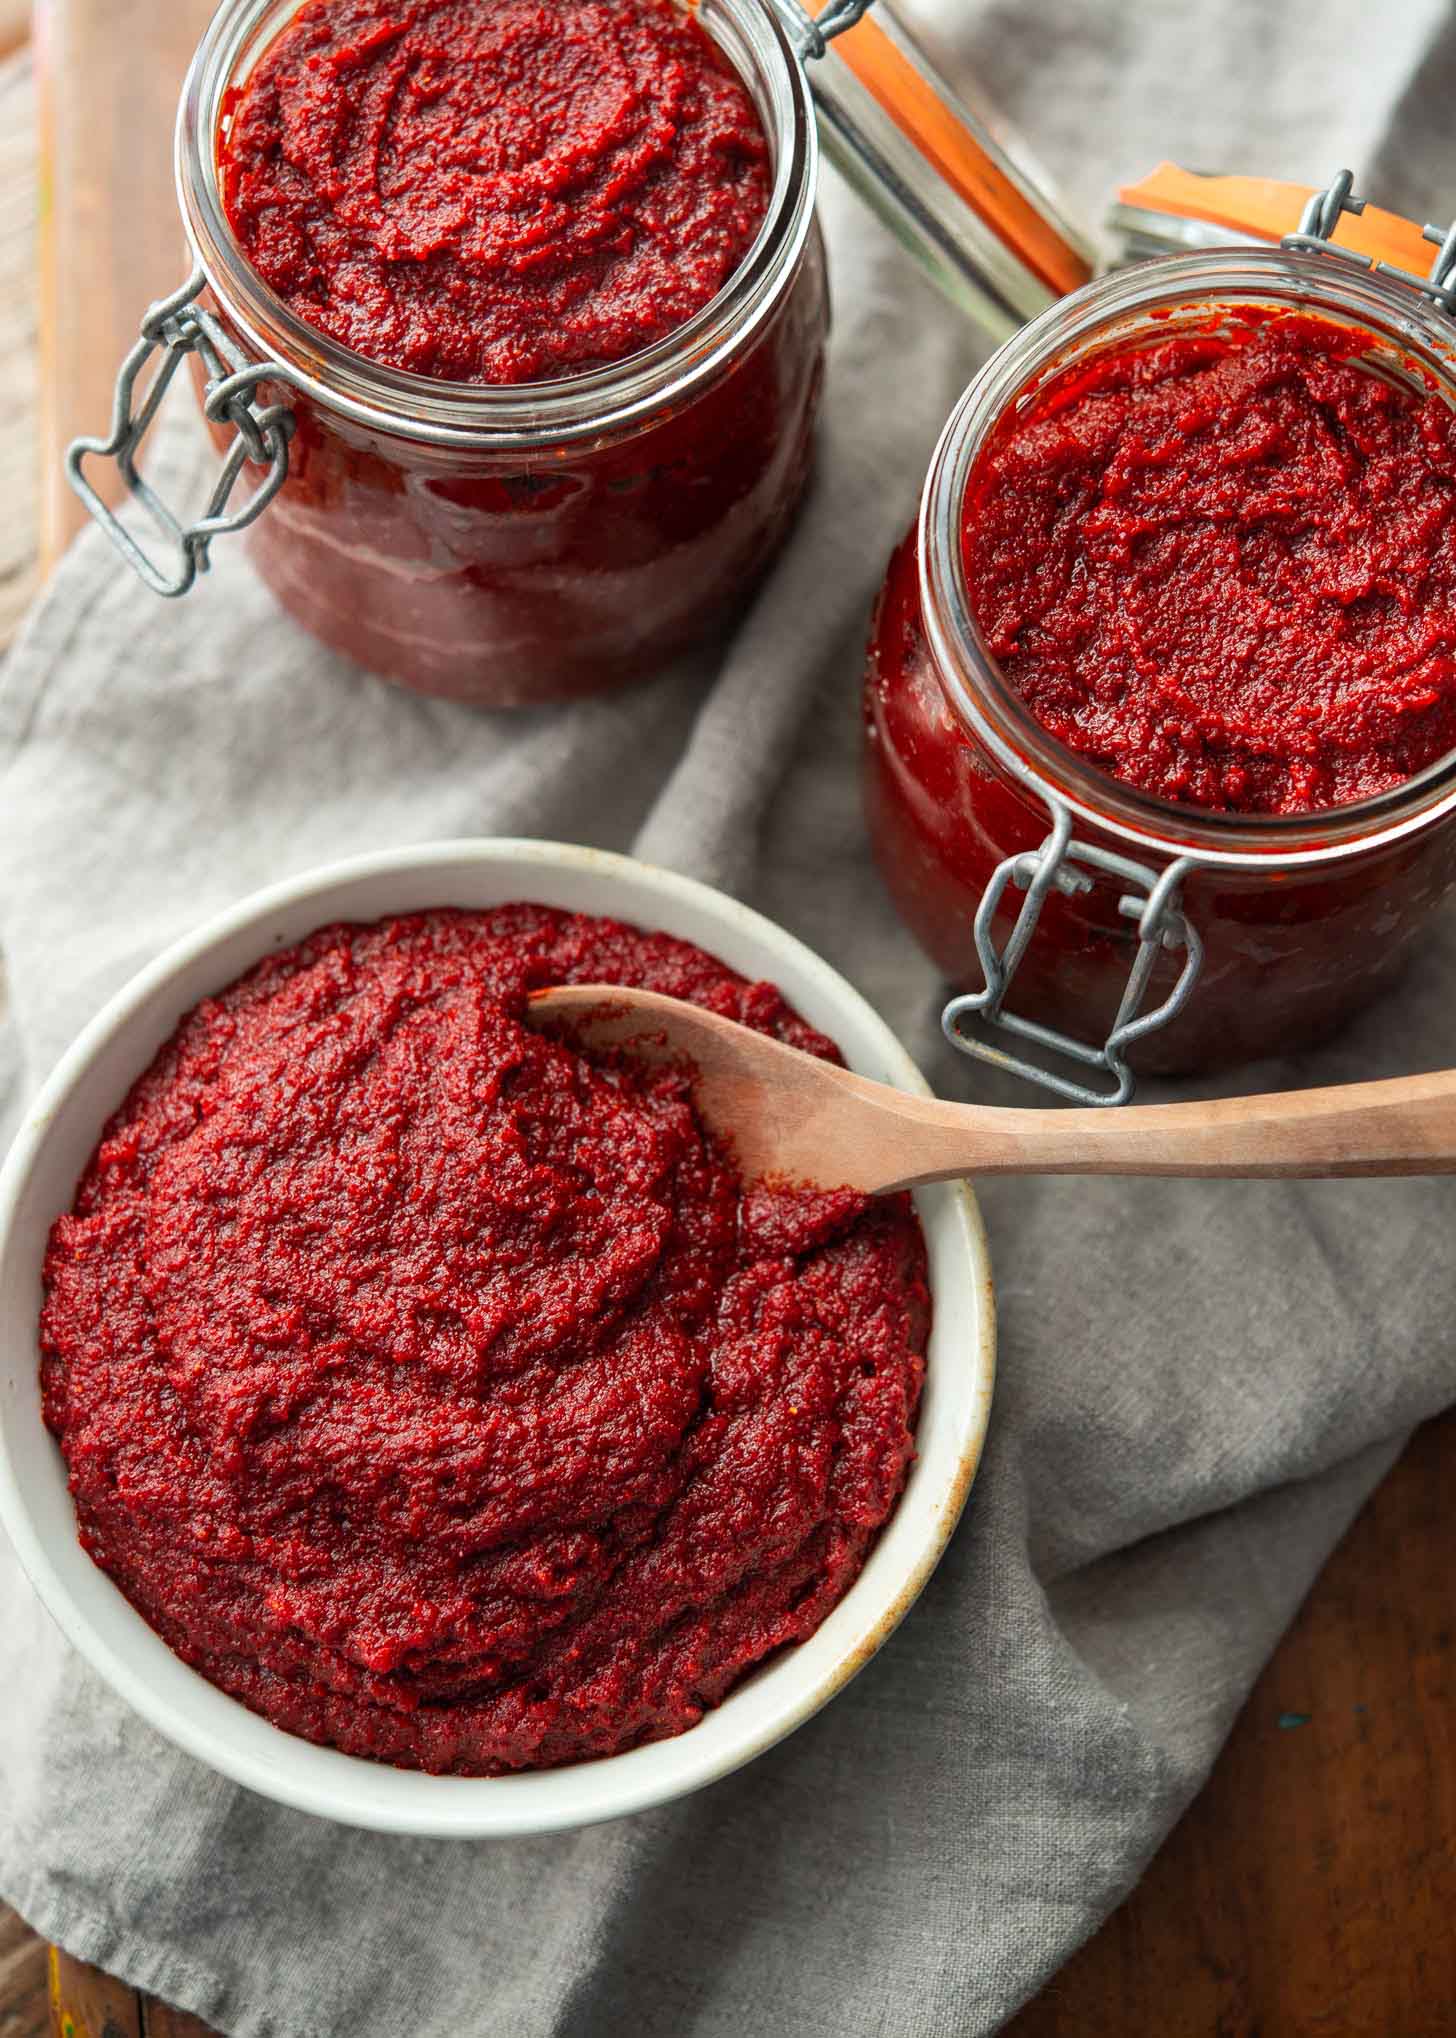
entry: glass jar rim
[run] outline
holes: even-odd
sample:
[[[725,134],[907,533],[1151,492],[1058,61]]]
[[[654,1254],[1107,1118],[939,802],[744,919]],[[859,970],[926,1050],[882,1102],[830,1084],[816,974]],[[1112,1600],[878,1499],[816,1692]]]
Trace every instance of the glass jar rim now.
[[[797,271],[813,222],[818,156],[817,130],[804,69],[771,0],[711,0],[711,9],[740,46],[726,52],[742,75],[751,60],[756,76],[743,76],[765,122],[774,156],[774,184],[761,230],[733,275],[701,311],[651,347],[575,376],[522,385],[448,383],[385,366],[340,344],[299,318],[267,284],[244,255],[226,217],[218,171],[218,137],[225,96],[244,61],[273,38],[261,33],[280,0],[222,0],[194,55],[180,98],[175,141],[175,180],[191,249],[221,309],[254,360],[278,364],[280,378],[325,408],[368,427],[437,445],[504,451],[629,435],[690,397],[723,370],[770,318]],[[711,33],[707,7],[694,7],[695,15]],[[272,31],[278,33],[296,9],[297,0]]]
[[[1166,334],[1168,309],[1263,303],[1353,326],[1420,366],[1456,409],[1456,325],[1408,285],[1338,256],[1272,247],[1204,250],[1112,273],[1055,305],[1003,346],[975,377],[947,422],[930,464],[920,506],[918,542],[921,601],[936,670],[950,707],[1007,771],[1047,803],[1058,802],[1091,827],[1159,856],[1264,872],[1301,869],[1378,849],[1425,828],[1456,809],[1456,750],[1401,784],[1368,800],[1298,814],[1250,815],[1194,807],[1141,792],[1089,762],[1039,723],[1003,676],[976,623],[968,589],[961,536],[961,512],[972,467],[991,430],[1032,383],[1082,345],[1092,347],[1114,334],[1121,320],[1132,337],[1142,323]]]

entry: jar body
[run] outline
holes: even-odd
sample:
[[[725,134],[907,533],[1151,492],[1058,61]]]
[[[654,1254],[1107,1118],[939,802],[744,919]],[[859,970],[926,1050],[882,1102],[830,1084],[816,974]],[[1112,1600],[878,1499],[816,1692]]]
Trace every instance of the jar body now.
[[[1106,351],[1240,332],[1288,312],[1341,327],[1342,358],[1456,409],[1456,326],[1407,283],[1304,246],[1209,250],[1110,274],[1066,298],[1007,343],[972,382],[947,423],[928,472],[916,526],[893,557],[874,617],[864,700],[864,789],[876,856],[903,916],[958,991],[986,988],[973,927],[984,896],[1003,863],[1042,850],[1056,826],[1071,827],[1071,861],[1049,888],[1001,999],[1005,1014],[1045,1027],[1096,1053],[1116,1028],[1139,949],[1141,912],[1154,888],[1198,936],[1202,963],[1174,1020],[1156,1020],[1190,961],[1184,946],[1160,947],[1136,1010],[1157,1023],[1127,1050],[1132,1072],[1191,1073],[1303,1048],[1332,1032],[1396,978],[1456,883],[1456,751],[1371,798],[1315,811],[1243,814],[1158,799],[1104,770],[1050,733],[1006,679],[977,623],[965,564],[965,510],[981,454],[1001,429],[1026,414],[1049,377],[1082,369]],[[990,938],[1002,956],[1027,894],[1010,880],[998,896]],[[1123,875],[1076,858],[1076,843],[1120,860]]]
[[[265,384],[266,397],[289,405],[295,418],[287,481],[247,536],[252,563],[282,605],[313,635],[368,669],[420,691],[486,706],[526,705],[604,692],[642,678],[728,620],[748,596],[789,534],[808,479],[829,322],[824,246],[816,225],[774,313],[718,377],[632,432],[506,451],[437,445],[359,423],[303,392]]]
[[[1190,1002],[1178,1018],[1140,1043],[1132,1056],[1138,1071],[1179,1074],[1210,1070],[1315,1044],[1372,1001],[1403,969],[1430,918],[1456,886],[1456,821],[1448,815],[1396,841],[1297,872],[1196,869],[1182,887],[1182,908],[1204,944],[1204,962]],[[892,559],[872,624],[864,698],[864,791],[873,850],[899,911],[954,988],[982,988],[972,927],[982,895],[1002,859],[1039,848],[1051,830],[1049,808],[1004,766],[952,706],[925,622],[917,538],[912,530]],[[1112,1027],[1137,949],[1137,922],[1118,911],[1122,884],[1102,878],[1085,894],[1050,893],[1007,996],[1007,1009],[1096,1045]],[[1144,1010],[1171,992],[1184,957],[1176,951],[1159,957]],[[1010,885],[995,916],[994,939],[1003,949],[1025,895]],[[1078,820],[1076,835],[1127,856],[1128,842]]]

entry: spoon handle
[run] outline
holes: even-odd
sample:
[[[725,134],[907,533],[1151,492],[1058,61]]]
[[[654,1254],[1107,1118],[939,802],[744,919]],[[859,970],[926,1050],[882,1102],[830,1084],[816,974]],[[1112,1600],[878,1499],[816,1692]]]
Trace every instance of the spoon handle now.
[[[1429,1074],[1293,1092],[1109,1110],[1032,1110],[946,1107],[933,1141],[928,1122],[917,1113],[920,1158],[930,1163],[932,1143],[943,1146],[944,1164],[912,1180],[939,1179],[951,1174],[1040,1173],[1250,1177],[1412,1175],[1456,1172],[1456,1069]],[[949,1151],[958,1131],[962,1142],[957,1169]]]

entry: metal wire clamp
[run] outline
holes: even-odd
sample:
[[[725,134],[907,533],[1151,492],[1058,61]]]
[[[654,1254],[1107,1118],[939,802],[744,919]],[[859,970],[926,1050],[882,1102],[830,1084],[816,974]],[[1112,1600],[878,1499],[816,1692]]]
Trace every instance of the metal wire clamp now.
[[[801,61],[806,62],[824,58],[831,40],[858,24],[875,0],[832,0],[816,18],[797,0],[776,0],[776,4]]]
[[[117,379],[111,432],[107,438],[81,437],[72,443],[65,458],[69,483],[118,550],[150,588],[167,598],[184,595],[208,566],[211,541],[249,526],[275,497],[286,479],[294,414],[284,405],[261,406],[254,400],[260,383],[288,379],[280,364],[249,363],[228,338],[216,318],[197,303],[206,281],[199,267],[179,291],[153,305],[142,321],[139,340],[125,359]],[[184,358],[196,352],[208,373],[203,408],[210,422],[232,424],[237,436],[229,448],[202,516],[184,524],[144,479],[136,464],[139,449]],[[129,494],[139,502],[157,531],[177,548],[173,567],[157,564],[86,479],[85,462],[91,457],[114,459]],[[245,464],[267,467],[267,474],[239,510],[226,509]],[[139,403],[137,386],[154,354],[161,358]]]
[[[1425,224],[1421,237],[1439,250],[1426,277],[1339,244],[1334,238],[1343,214],[1358,216],[1365,211],[1367,200],[1354,195],[1354,176],[1348,169],[1341,169],[1325,190],[1314,194],[1306,206],[1297,232],[1285,236],[1280,244],[1286,249],[1324,254],[1406,284],[1450,316],[1456,317],[1456,222],[1448,228]]]
[[[966,1054],[1049,1089],[1072,1102],[1114,1107],[1130,1100],[1136,1083],[1125,1057],[1128,1049],[1177,1017],[1187,1005],[1203,962],[1202,941],[1178,905],[1178,891],[1196,860],[1180,857],[1160,871],[1073,837],[1071,811],[1059,801],[1048,800],[1054,826],[1038,850],[1009,857],[998,866],[980,900],[973,933],[986,988],[951,999],[942,1016],[943,1031],[952,1045]],[[1005,1010],[1005,996],[1034,934],[1044,904],[1053,887],[1069,896],[1090,891],[1099,872],[1132,887],[1119,898],[1118,911],[1138,924],[1139,945],[1112,1029],[1099,1047]],[[964,1030],[963,1021],[973,1019],[1011,1033],[1112,1078],[1112,1089],[1100,1089],[1039,1065]],[[1165,949],[1186,950],[1186,959],[1171,994],[1151,1011],[1141,1011],[1158,954]],[[992,932],[994,916],[1009,885],[1027,894],[1005,948],[998,951]]]

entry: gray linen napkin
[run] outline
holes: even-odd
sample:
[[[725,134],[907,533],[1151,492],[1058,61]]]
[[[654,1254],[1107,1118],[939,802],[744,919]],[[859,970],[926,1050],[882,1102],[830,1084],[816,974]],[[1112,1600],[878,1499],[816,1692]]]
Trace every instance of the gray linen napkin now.
[[[1002,1316],[1001,1375],[989,1447],[968,1515],[923,1600],[887,1649],[827,1711],[778,1750],[695,1799],[606,1828],[534,1842],[471,1844],[379,1839],[278,1810],[179,1756],[116,1703],[52,1632],[6,1553],[0,1561],[6,1719],[0,1737],[0,1888],[42,1931],[243,2038],[335,2033],[738,2034],[771,2027],[797,2038],[908,2038],[994,2030],[1122,1897],[1204,1776],[1250,1682],[1328,1551],[1413,1424],[1456,1396],[1453,1187],[1422,1182],[1295,1187],[1057,1182],[1002,1185],[986,1193]],[[895,919],[864,850],[853,770],[859,654],[868,603],[974,347],[851,200],[826,191],[839,313],[817,491],[788,559],[731,640],[624,700],[501,719],[416,700],[357,675],[294,631],[234,557],[184,606],[154,603],[91,538],[62,566],[0,684],[0,942],[11,981],[11,1102],[36,1082],[97,1003],[173,936],[254,886],[354,850],[473,832],[536,832],[635,850],[739,891],[821,949],[892,1019],[944,1092],[989,1095],[984,1080],[937,1045],[935,977]],[[1093,10],[1081,0],[919,0],[926,30],[1018,119],[1087,210],[1160,155],[1316,179],[1349,158],[1381,202],[1449,216],[1456,188],[1442,145],[1456,66],[1456,28],[1435,0],[1375,11],[1358,0],[1144,0]],[[1317,1058],[1255,1071],[1260,1084],[1349,1078],[1449,1062],[1456,938],[1448,927],[1392,1002]]]

